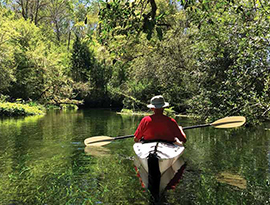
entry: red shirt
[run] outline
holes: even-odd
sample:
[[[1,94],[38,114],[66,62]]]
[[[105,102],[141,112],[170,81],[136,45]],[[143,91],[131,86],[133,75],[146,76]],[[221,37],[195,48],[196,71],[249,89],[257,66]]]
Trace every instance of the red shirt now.
[[[180,129],[175,120],[162,114],[155,114],[153,115],[144,117],[141,121],[134,135],[139,141],[143,136],[144,140],[164,140],[173,142],[175,137],[177,137],[180,141],[185,142],[186,142],[186,137],[184,132]]]

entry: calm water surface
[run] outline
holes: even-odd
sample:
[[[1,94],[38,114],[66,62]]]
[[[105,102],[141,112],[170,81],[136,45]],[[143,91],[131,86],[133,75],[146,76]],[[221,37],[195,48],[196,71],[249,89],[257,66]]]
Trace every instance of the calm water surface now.
[[[138,124],[143,116],[130,116],[120,115],[107,110],[87,110],[75,112],[53,112],[41,117],[11,118],[0,120],[0,205],[19,204],[53,205],[70,204],[74,205],[89,204],[149,204],[149,193],[142,188],[136,174],[133,163],[134,153],[132,147],[133,143],[132,139],[119,140],[109,144],[103,148],[86,150],[83,142],[85,138],[102,135],[109,136],[119,136],[133,134]],[[181,180],[175,190],[166,191],[162,204],[229,204],[270,204],[270,132],[264,129],[270,127],[270,123],[256,128],[234,129],[221,129],[207,128],[188,130],[186,132],[188,139],[184,156],[187,165]],[[177,118],[178,123],[184,126],[199,124],[183,118]]]

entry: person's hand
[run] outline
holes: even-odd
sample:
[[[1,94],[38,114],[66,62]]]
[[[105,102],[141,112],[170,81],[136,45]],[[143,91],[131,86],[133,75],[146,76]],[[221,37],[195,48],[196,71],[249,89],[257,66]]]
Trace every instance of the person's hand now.
[[[183,142],[181,141],[177,138],[175,138],[175,140],[174,144],[179,146],[183,146]]]
[[[134,140],[135,142],[139,142],[141,140],[137,139],[134,135]]]

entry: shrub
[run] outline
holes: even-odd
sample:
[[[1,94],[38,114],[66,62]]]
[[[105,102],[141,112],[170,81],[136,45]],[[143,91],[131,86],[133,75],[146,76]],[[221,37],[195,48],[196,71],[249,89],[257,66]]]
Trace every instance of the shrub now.
[[[6,102],[0,102],[0,116],[18,116],[35,115],[41,115],[45,114],[45,112],[42,107],[38,106],[31,106],[27,104],[16,103]]]

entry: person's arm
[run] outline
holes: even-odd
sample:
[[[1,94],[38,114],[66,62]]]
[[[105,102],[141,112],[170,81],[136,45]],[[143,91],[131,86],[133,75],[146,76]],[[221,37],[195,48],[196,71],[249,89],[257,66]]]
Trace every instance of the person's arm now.
[[[184,144],[186,141],[186,134],[185,134],[183,129],[182,126],[179,126],[179,127],[182,137],[183,140],[181,140]],[[180,140],[180,139],[179,138],[179,140]]]
[[[139,142],[143,136],[145,125],[145,119],[144,117],[141,121],[134,134],[134,140],[135,142]]]
[[[186,136],[184,132],[182,127],[180,126],[178,126],[177,122],[173,119],[172,118],[173,124],[171,129],[173,130],[173,131],[175,138],[179,138],[177,139],[183,143],[184,143],[188,140],[186,140]]]

